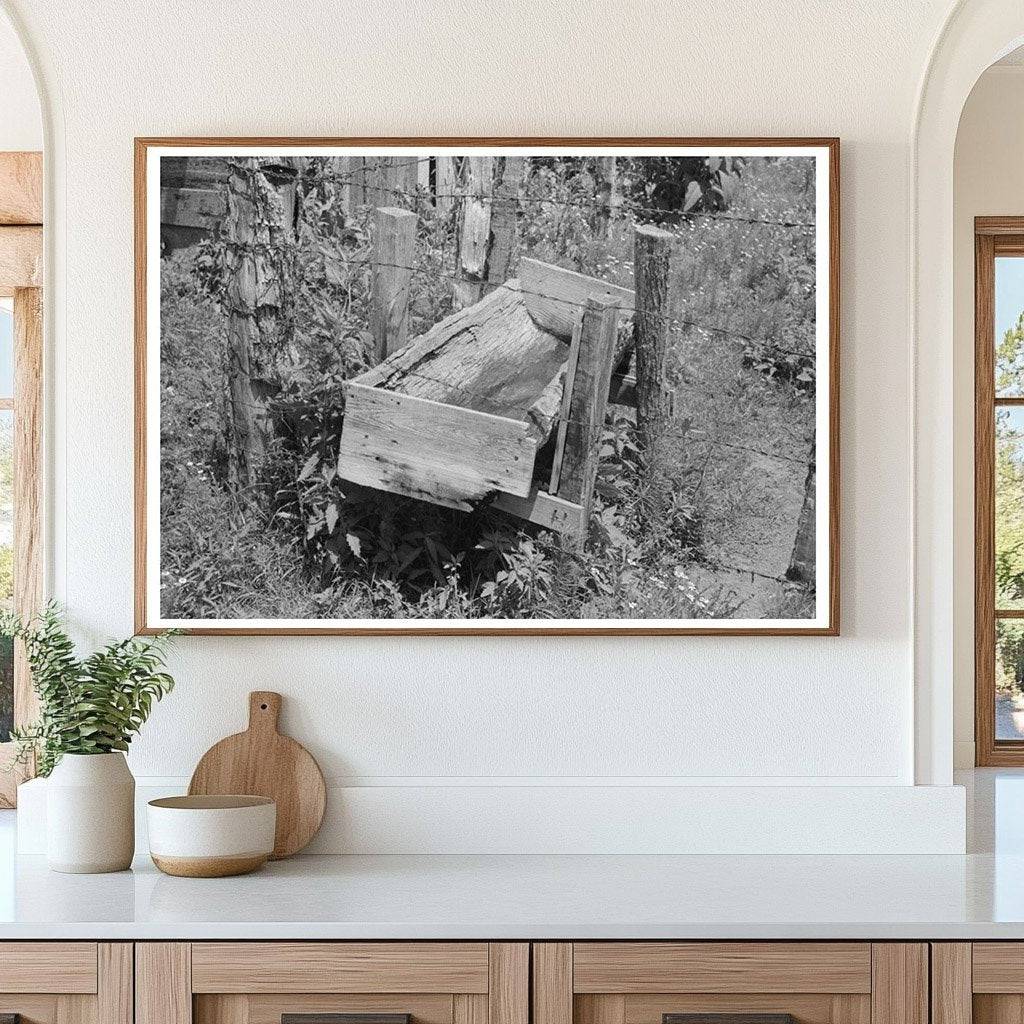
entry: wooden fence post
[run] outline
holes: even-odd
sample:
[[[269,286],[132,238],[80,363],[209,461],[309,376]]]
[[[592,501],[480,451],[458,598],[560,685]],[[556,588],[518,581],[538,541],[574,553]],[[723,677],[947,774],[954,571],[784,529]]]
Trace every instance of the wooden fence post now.
[[[634,264],[636,307],[634,315],[634,330],[636,361],[637,422],[641,443],[646,451],[651,452],[669,414],[669,398],[665,383],[665,365],[668,331],[668,290],[671,247],[674,237],[671,233],[653,226],[645,225],[636,227]]]
[[[342,157],[341,171],[344,183],[342,187],[343,202],[346,213],[354,216],[358,211],[359,207],[366,204],[366,182],[365,159],[360,156]]]
[[[435,203],[439,215],[444,216],[450,213],[454,204],[453,196],[456,188],[455,175],[455,162],[453,157],[440,156],[435,158]]]
[[[468,167],[460,238],[458,279],[455,283],[454,296],[456,307],[461,308],[477,303],[482,296],[490,234],[491,210],[491,198],[493,191],[493,157],[474,157],[467,157]]]
[[[580,525],[575,541],[576,550],[585,547],[598,465],[601,436],[604,424],[618,328],[619,303],[589,296],[576,325],[566,373],[565,390],[556,446],[555,467],[551,486],[557,496],[581,506]]]
[[[527,169],[527,157],[505,157],[501,180],[503,184],[510,186],[515,189],[519,188],[525,180]]]
[[[518,185],[503,181],[496,189],[494,198],[491,205],[490,234],[486,259],[486,283],[482,290],[482,295],[486,295],[504,283],[511,275],[511,268],[515,250],[518,215]]]
[[[372,331],[374,338],[374,362],[378,363],[406,344],[408,330],[407,313],[417,217],[412,211],[392,207],[376,209],[375,226],[372,308]]]
[[[612,224],[620,215],[622,199],[617,170],[617,158],[613,156],[597,157],[598,210],[597,221],[598,232],[606,238]]]
[[[226,279],[225,297],[228,310],[228,380],[231,414],[230,463],[229,474],[234,484],[244,487],[255,483],[265,448],[262,404],[254,388],[254,360],[260,345],[260,334],[257,316],[259,301],[257,242],[262,241],[267,232],[260,222],[258,190],[259,162],[257,158],[242,157],[231,163],[227,189],[227,213],[224,224],[226,247],[225,273]]]
[[[805,491],[803,503],[798,519],[794,545],[786,578],[792,581],[808,584],[814,584],[816,573],[816,463],[812,457],[805,480]]]
[[[381,205],[387,204],[393,206],[403,199],[412,200],[416,195],[418,158],[409,156],[381,156],[376,159],[376,171],[374,178],[376,189],[373,200]]]

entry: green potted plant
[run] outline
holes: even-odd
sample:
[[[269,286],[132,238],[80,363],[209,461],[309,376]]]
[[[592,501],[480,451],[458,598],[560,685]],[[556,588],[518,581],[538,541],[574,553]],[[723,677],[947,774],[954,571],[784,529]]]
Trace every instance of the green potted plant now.
[[[163,670],[170,632],[151,638],[131,638],[109,644],[80,659],[53,603],[26,623],[10,612],[0,615],[0,634],[23,642],[39,706],[39,718],[33,725],[12,732],[22,763],[34,756],[37,774],[47,777],[47,858],[51,870],[84,874],[128,869],[134,854],[134,781],[124,757],[133,736],[148,718],[154,704],[173,688],[173,678]]]

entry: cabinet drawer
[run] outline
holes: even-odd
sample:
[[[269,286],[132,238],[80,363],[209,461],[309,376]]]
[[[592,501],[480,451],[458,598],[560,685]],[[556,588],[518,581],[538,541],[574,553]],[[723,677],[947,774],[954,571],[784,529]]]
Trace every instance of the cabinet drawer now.
[[[928,951],[925,943],[889,944],[821,942],[590,942],[586,943],[538,943],[533,946],[533,994],[534,1024],[889,1024],[928,1024]]]
[[[933,943],[931,949],[932,971],[932,1014],[934,1024],[998,1024],[1024,1020],[1024,942],[979,942],[975,943]]]
[[[0,1017],[15,1016],[24,1024],[132,1024],[133,949],[130,943],[51,942],[0,942]]]
[[[456,993],[487,993],[488,987],[489,952],[487,943],[298,943],[195,943],[192,947],[192,987],[194,993]]]
[[[52,993],[93,994],[97,992],[98,969],[98,952],[96,943],[82,942],[0,942],[0,993]]]
[[[575,943],[573,977],[575,993],[656,993],[660,992],[767,993],[794,992],[819,993],[869,993],[871,989],[871,948],[869,943]]]
[[[323,1024],[325,1015],[362,1015],[362,1021],[333,1021],[329,1024],[390,1024],[395,1015],[408,1016],[408,1024],[529,1024],[529,945],[523,943],[437,942],[206,942],[198,943],[141,943],[136,946],[137,1024],[282,1024],[283,1017],[309,1018],[301,1024]]]

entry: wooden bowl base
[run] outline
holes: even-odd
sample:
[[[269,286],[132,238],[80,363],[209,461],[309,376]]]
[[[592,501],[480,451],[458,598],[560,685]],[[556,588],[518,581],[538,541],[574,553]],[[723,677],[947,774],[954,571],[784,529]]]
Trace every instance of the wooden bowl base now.
[[[195,878],[214,878],[240,875],[249,873],[261,867],[268,860],[268,854],[258,854],[218,857],[171,857],[152,855],[153,862],[162,872],[173,876]]]

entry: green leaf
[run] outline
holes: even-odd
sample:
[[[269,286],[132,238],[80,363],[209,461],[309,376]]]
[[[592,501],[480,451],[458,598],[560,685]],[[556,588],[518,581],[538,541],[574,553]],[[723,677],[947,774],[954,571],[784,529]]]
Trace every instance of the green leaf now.
[[[58,607],[51,602],[36,618],[24,623],[8,613],[0,613],[0,632],[23,640],[40,711],[38,721],[11,733],[16,745],[16,762],[23,763],[34,753],[40,775],[49,775],[65,753],[89,754],[127,750],[131,739],[149,717],[154,699],[159,700],[174,687],[172,676],[162,670],[169,641],[177,633],[167,633],[151,638],[131,638],[111,643],[79,660],[72,642],[62,624]]]

